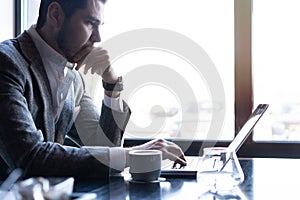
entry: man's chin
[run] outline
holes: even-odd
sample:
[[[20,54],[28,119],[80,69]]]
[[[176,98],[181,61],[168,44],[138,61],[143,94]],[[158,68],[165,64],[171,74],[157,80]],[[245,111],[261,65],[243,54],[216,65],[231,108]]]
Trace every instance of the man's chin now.
[[[82,56],[81,55],[79,50],[78,52],[74,53],[71,55],[72,54],[66,55],[66,58],[69,62],[76,63],[80,62],[82,60]]]
[[[82,62],[87,55],[91,52],[94,47],[92,46],[86,46],[82,48],[81,49],[81,50],[76,53],[76,54],[71,57],[67,58],[70,61],[68,62],[78,63]]]
[[[74,57],[66,57],[67,61],[73,63],[77,63],[79,62],[75,60]]]

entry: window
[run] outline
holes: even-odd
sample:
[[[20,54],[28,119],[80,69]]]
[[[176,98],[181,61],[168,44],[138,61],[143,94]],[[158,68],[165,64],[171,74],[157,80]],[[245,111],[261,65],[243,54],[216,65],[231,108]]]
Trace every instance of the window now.
[[[129,49],[117,58],[113,64],[118,73],[123,75],[126,85],[135,85],[134,90],[125,90],[125,98],[133,111],[132,118],[128,125],[125,137],[132,138],[148,138],[159,137],[194,140],[231,140],[234,135],[234,52],[234,0],[205,0],[201,1],[195,0],[184,2],[177,0],[167,0],[163,1],[157,0],[133,0],[125,1],[108,1],[105,8],[105,25],[100,29],[103,42],[114,40],[114,37],[122,37],[123,33],[131,31],[134,36],[134,30],[143,30],[150,28],[159,33],[167,31],[167,36],[158,39],[166,40],[170,37],[174,37],[173,42],[175,47],[163,49],[159,47],[149,48],[140,45],[137,49]],[[32,24],[36,22],[37,17],[39,0],[34,1],[22,0],[22,30],[27,29]],[[96,104],[100,106],[103,93],[100,77],[87,75],[85,78],[87,90],[94,99]],[[186,56],[176,51],[176,46],[186,45],[188,49],[187,42],[198,47],[187,51]],[[137,34],[135,40],[142,36],[147,41],[151,33]],[[191,55],[203,59],[200,64],[187,57]],[[145,80],[136,85],[135,84],[137,76]],[[159,74],[162,79],[154,80]],[[174,40],[182,37],[182,41]],[[133,74],[135,74],[133,78],[127,78]],[[206,74],[210,75],[209,80]],[[125,44],[119,43],[120,46]]]
[[[289,140],[279,135],[288,132],[290,127],[282,126],[282,119],[292,122],[293,118],[298,116],[293,113],[284,114],[286,99],[289,105],[296,105],[289,102],[296,99],[297,92],[291,92],[294,87],[291,83],[293,76],[286,78],[291,73],[295,73],[295,68],[290,66],[298,65],[293,55],[297,52],[288,42],[290,38],[294,42],[298,41],[294,34],[297,29],[293,24],[297,16],[294,10],[297,9],[297,1],[282,1],[278,0],[274,1],[265,1],[249,0],[241,1],[235,0],[236,13],[235,22],[235,38],[236,44],[235,63],[236,77],[235,75],[236,128],[238,129],[252,109],[252,104],[265,103],[271,103],[270,108],[263,117],[261,123],[255,128],[253,137],[249,138],[246,143],[239,151],[239,156],[260,157],[299,157],[299,153],[300,145],[296,138]],[[289,58],[285,63],[281,63],[285,58]],[[291,125],[291,133],[295,130]],[[279,80],[278,74],[282,72]],[[297,110],[295,106],[294,110]],[[279,52],[274,51],[275,49]]]
[[[20,1],[21,3],[21,32],[24,30],[28,29],[31,25],[36,23],[37,22],[39,3],[40,5],[40,0],[22,0]]]
[[[116,0],[107,2],[105,9],[105,23],[101,30],[104,45],[112,40],[119,40],[127,33],[134,44],[138,41],[146,45],[135,46],[125,51],[113,61],[113,65],[119,74],[123,75],[125,82],[125,89],[123,97],[127,100],[133,112],[127,128],[126,137],[133,138],[144,138],[163,137],[167,138],[203,140],[208,139],[231,140],[234,134],[234,0],[191,0],[187,1],[171,0],[132,0],[126,1]],[[188,42],[198,45],[197,52],[193,52],[192,45],[186,57],[176,46],[186,47]],[[216,91],[213,87],[218,84],[218,75],[224,95],[223,99],[213,96]],[[193,66],[195,60],[187,58],[191,55],[195,55],[204,60],[200,65]],[[99,100],[102,93],[101,82],[98,82],[94,95]],[[153,46],[149,46],[156,32],[162,37],[157,37],[158,46],[152,42]],[[167,39],[175,44],[167,48],[159,46],[165,44]],[[213,119],[213,114],[226,116],[223,124],[222,116]],[[216,74],[203,72],[205,70],[212,70],[216,70]],[[120,46],[129,44],[121,41],[118,45]],[[211,59],[212,65],[207,64],[206,59]],[[206,79],[210,74],[212,81]],[[180,41],[180,37],[185,38]]]
[[[0,30],[1,28],[0,35],[0,41],[1,41],[12,38],[14,35],[14,5],[13,1],[3,1],[1,2],[0,13]]]
[[[254,140],[261,141],[284,141],[288,142],[295,141],[300,141],[300,94],[299,85],[300,63],[299,59],[300,35],[300,28],[299,24],[300,14],[300,2],[296,0],[253,0],[253,43],[253,75],[254,97],[254,102],[267,102],[271,104],[268,114],[264,121],[259,128],[260,128],[254,136]]]

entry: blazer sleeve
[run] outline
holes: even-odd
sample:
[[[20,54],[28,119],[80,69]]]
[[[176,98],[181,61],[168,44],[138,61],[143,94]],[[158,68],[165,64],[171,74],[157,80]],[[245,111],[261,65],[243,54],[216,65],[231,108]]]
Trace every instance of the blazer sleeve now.
[[[90,97],[86,95],[84,87],[84,82],[80,76],[79,83],[75,83],[75,97],[76,95],[75,107],[79,107],[80,109],[75,121],[75,127],[77,131],[78,137],[73,133],[69,134],[70,137],[80,139],[75,141],[81,145],[86,146],[104,146],[113,147],[121,145],[122,138],[131,113],[129,106],[123,101],[123,111],[121,112],[113,110],[102,103],[101,111],[95,105]],[[77,97],[80,96],[80,98]]]

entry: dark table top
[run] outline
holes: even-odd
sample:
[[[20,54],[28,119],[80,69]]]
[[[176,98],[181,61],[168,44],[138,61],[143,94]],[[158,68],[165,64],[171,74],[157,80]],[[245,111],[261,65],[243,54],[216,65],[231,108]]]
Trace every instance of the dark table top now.
[[[299,185],[300,175],[300,159],[289,159],[267,158],[256,158],[252,159],[240,159],[240,163],[242,167],[245,177],[244,182],[235,189],[231,196],[221,197],[214,195],[206,195],[204,199],[273,199],[300,199],[300,189]],[[108,180],[85,180],[75,181],[74,192],[93,192],[97,194],[98,199],[110,199],[114,200],[123,199],[152,199],[184,199],[188,200],[193,199],[203,199],[203,196],[199,197],[201,189],[197,179],[168,178],[164,181],[157,183],[142,184],[132,183],[128,181],[127,173],[126,176],[112,177]]]

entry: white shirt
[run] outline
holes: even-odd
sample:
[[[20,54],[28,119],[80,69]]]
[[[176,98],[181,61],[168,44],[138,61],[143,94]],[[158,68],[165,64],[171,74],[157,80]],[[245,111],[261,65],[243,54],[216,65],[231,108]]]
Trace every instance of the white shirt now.
[[[58,120],[62,109],[70,88],[72,85],[75,77],[74,64],[67,61],[67,59],[57,52],[50,46],[44,41],[35,29],[36,25],[34,25],[29,28],[28,32],[34,42],[37,49],[41,55],[42,61],[45,67],[46,73],[50,83],[52,97],[54,109],[55,120]],[[115,169],[121,170],[125,168],[126,162],[125,150],[120,147],[110,148],[110,166]],[[105,105],[113,110],[122,111],[120,100],[120,98],[111,98],[105,95],[103,100]]]

